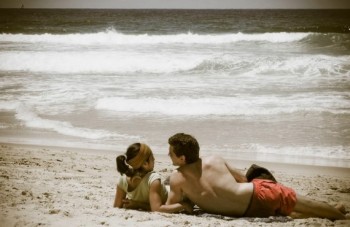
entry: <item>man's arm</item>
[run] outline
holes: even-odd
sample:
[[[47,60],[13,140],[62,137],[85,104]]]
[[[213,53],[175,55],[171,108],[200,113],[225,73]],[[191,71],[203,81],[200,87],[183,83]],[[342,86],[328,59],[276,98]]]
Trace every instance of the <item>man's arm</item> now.
[[[183,195],[180,184],[179,179],[178,173],[173,173],[170,178],[170,190],[168,194],[168,198],[166,204],[161,206],[159,209],[160,212],[173,213],[184,211],[191,213],[192,213],[193,207],[192,205],[183,201]]]
[[[239,184],[240,183],[248,182],[246,176],[239,170],[233,167],[234,166],[227,162],[225,162],[226,167],[227,167],[231,174]]]

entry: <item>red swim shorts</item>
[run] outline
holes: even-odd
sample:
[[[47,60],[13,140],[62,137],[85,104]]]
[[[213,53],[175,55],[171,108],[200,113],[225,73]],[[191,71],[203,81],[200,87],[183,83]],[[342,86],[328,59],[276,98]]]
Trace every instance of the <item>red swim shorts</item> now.
[[[269,180],[259,179],[254,179],[252,182],[254,186],[254,191],[250,203],[246,212],[244,216],[249,217],[258,217],[281,216],[286,216],[290,214],[293,210],[295,206],[296,202],[296,194],[294,190],[290,188],[284,186],[280,184]]]

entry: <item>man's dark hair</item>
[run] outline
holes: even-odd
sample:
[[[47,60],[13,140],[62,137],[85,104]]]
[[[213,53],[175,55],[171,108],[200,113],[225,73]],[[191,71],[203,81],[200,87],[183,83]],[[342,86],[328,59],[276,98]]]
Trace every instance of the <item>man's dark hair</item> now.
[[[193,136],[183,133],[177,133],[169,138],[168,142],[173,148],[173,150],[176,156],[179,157],[184,154],[186,161],[187,165],[188,164],[195,162],[199,159],[199,152],[200,148],[198,142]]]

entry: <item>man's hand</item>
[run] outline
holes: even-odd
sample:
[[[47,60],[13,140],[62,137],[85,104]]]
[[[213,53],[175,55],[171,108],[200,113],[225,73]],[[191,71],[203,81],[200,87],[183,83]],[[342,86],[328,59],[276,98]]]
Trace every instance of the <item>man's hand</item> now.
[[[183,211],[180,212],[184,212],[189,214],[192,214],[193,212],[193,204],[191,203],[185,202],[181,202],[181,204],[183,207]]]

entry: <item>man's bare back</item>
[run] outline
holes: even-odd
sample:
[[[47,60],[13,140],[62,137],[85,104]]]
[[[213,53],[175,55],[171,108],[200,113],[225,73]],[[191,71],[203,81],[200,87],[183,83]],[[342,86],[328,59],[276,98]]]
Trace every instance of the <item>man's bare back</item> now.
[[[233,175],[230,171],[230,168],[223,159],[217,156],[208,156],[200,159],[194,163],[180,167],[177,172],[173,173],[170,180],[172,189],[177,188],[174,190],[181,190],[184,195],[206,212],[234,216],[243,216],[248,207],[253,191],[253,183],[237,183]]]

